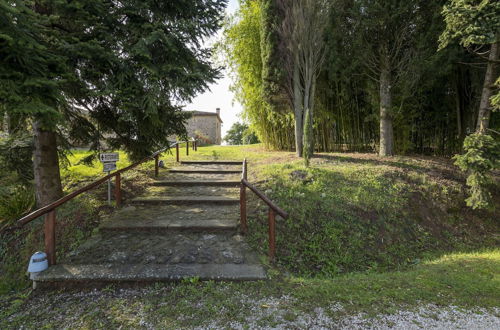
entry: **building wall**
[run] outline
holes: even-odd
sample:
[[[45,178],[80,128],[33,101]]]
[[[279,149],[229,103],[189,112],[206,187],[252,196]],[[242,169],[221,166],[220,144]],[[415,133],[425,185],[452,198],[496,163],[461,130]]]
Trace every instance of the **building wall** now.
[[[188,137],[195,137],[197,132],[201,133],[201,134],[209,139],[209,143],[214,144],[221,144],[221,124],[217,116],[213,115],[193,115],[188,121],[186,126],[188,133]]]

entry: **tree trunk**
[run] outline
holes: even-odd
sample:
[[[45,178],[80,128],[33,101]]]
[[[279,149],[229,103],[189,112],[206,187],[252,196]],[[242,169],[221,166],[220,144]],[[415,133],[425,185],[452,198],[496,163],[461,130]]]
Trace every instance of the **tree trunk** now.
[[[308,103],[309,113],[309,117],[310,115],[308,126],[309,124],[309,129],[311,134],[309,140],[309,154],[311,158],[314,154],[314,148],[315,142],[313,130],[314,122],[314,101],[316,85],[315,77],[312,77],[310,92]]]
[[[303,118],[302,95],[299,67],[296,61],[294,69],[293,85],[294,99],[294,107],[295,129],[295,141],[296,153],[298,157],[302,157],[303,147]]]
[[[478,115],[478,119],[476,128],[476,132],[479,133],[484,134],[488,128],[491,114],[491,104],[490,99],[492,96],[493,90],[493,86],[495,82],[496,76],[496,63],[499,59],[500,49],[499,42],[497,42],[493,44],[492,43],[489,57],[481,98],[480,106]]]
[[[382,58],[382,64],[380,76],[380,145],[379,156],[389,156],[393,155],[393,121],[391,111],[392,104],[391,83],[392,85],[389,61],[387,57]]]
[[[33,161],[34,167],[35,189],[36,198],[38,207],[41,207],[50,203],[62,197],[62,190],[59,166],[57,147],[56,132],[44,130],[38,120],[34,120],[33,124],[34,138],[34,145],[35,145]]]

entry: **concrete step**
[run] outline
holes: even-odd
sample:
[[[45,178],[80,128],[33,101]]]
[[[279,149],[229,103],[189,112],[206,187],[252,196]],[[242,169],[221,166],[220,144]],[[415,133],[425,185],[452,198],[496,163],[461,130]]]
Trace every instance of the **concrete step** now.
[[[241,170],[237,169],[209,169],[189,168],[173,168],[168,171],[171,173],[193,173],[214,174],[234,174],[241,173]]]
[[[123,264],[63,264],[51,266],[45,271],[38,274],[35,279],[37,287],[49,287],[53,286],[58,287],[78,283],[86,285],[90,282],[91,284],[120,282],[161,282],[178,281],[183,279],[196,277],[202,280],[246,281],[257,280],[263,280],[267,278],[266,273],[262,266],[258,264],[143,264],[135,264],[125,263]]]
[[[181,221],[183,222],[195,220],[213,220],[225,222],[239,222],[239,204],[228,205],[212,204],[188,205],[166,205],[154,205],[154,208],[150,205],[138,206],[127,206],[117,210],[104,219],[101,226],[111,227],[115,224],[121,223],[128,224],[131,222],[142,223],[159,223],[164,224],[173,223]]]
[[[182,164],[191,165],[242,165],[243,162],[241,161],[220,160],[214,160],[212,161],[183,161],[179,162]]]
[[[158,186],[224,186],[235,187],[241,184],[241,180],[162,180],[158,181],[154,181],[153,185]]]
[[[58,264],[37,275],[35,280],[37,284],[50,287],[59,286],[70,286],[76,284],[90,285],[113,282],[117,283],[126,282],[176,281],[185,278],[198,277],[203,280],[260,280],[266,278],[265,270],[259,263],[259,257],[246,243],[243,236],[228,232],[206,233],[183,232],[159,233],[136,231],[129,232],[98,232],[80,246],[61,258]]]
[[[202,232],[209,232],[230,231],[235,232],[238,226],[238,220],[222,220],[200,219],[189,219],[171,220],[159,218],[160,219],[122,219],[113,221],[109,221],[100,226],[100,231],[104,233],[109,232],[127,231],[131,232],[142,231],[160,232],[179,231]]]
[[[169,197],[151,196],[146,197],[141,197],[135,198],[131,200],[131,204],[208,204],[235,204],[239,203],[239,199],[227,197],[219,196],[177,196]]]

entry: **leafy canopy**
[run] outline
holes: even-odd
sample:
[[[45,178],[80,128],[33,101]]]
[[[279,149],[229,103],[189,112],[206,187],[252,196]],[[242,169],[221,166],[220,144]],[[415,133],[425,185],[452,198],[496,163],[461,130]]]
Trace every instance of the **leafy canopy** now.
[[[235,122],[228,131],[224,139],[229,145],[233,145],[252,144],[260,142],[255,134],[246,123]]]
[[[474,45],[491,44],[500,40],[500,2],[496,0],[451,0],[448,4],[444,6],[443,13],[447,27],[440,37],[440,48],[444,48],[453,40],[458,40],[462,46],[467,47]]]

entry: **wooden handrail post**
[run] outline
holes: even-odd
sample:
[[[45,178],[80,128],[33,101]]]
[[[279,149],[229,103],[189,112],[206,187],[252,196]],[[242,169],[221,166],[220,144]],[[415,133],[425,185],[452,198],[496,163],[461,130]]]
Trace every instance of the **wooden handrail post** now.
[[[195,140],[194,143],[195,149],[193,150],[197,151],[197,140]]]
[[[247,180],[247,162],[245,157],[243,165],[244,168],[243,171],[243,179]]]
[[[121,174],[119,173],[117,173],[115,177],[115,199],[116,205],[118,208],[121,204],[122,199],[121,188]]]
[[[246,194],[246,186],[242,183],[241,182],[240,189],[240,229],[242,234],[246,234],[248,229],[247,223],[247,219]]]
[[[55,209],[53,209],[47,213],[45,217],[44,230],[44,235],[45,251],[47,255],[47,258],[49,265],[55,265],[56,263],[55,235],[56,217],[56,213]]]
[[[275,218],[276,214],[275,211],[270,208],[269,209],[268,219],[269,225],[269,258],[271,262],[273,262],[275,258],[276,249],[275,224]]]
[[[189,156],[189,142],[187,139],[186,144],[186,156]]]
[[[159,174],[159,155],[157,155],[154,157],[155,163],[155,176],[156,178]]]
[[[178,163],[180,159],[179,154],[179,145],[177,142],[176,147],[176,162]]]

